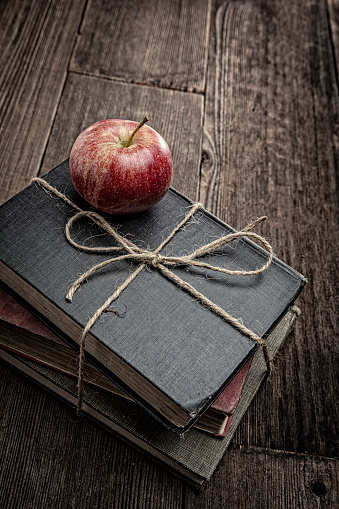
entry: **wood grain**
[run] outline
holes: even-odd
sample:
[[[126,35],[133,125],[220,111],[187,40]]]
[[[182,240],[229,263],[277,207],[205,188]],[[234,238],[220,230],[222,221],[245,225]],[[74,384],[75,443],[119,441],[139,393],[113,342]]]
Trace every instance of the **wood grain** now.
[[[1,202],[8,198],[27,184],[32,176],[37,175],[53,119],[67,74],[67,69],[78,26],[80,22],[85,0],[70,2],[66,0],[32,1],[9,0],[0,2],[0,165],[2,169],[0,184],[0,198]]]
[[[338,78],[339,60],[339,0],[327,0],[329,21],[330,29],[330,38],[332,45],[337,72],[337,76]]]
[[[202,92],[204,88],[207,51],[206,41],[208,37],[210,0],[174,0],[167,2],[160,0],[120,0],[113,2],[102,0],[89,0],[71,64],[71,70],[98,76],[112,77],[126,81],[172,88],[188,91]]]
[[[333,508],[337,505],[339,482],[337,461],[324,458],[286,452],[240,447],[229,448],[215,474],[214,481],[202,494],[198,495],[190,488],[186,489],[185,509],[209,509],[229,507],[235,507],[239,509],[252,508],[299,509],[303,508],[308,509]],[[229,499],[224,497],[227,492]]]
[[[337,266],[338,238],[337,234],[338,202],[336,185],[338,118],[338,95],[324,3],[310,0],[300,3],[291,1],[281,2],[225,2],[215,6],[211,34],[206,95],[201,192],[200,199],[214,212],[236,227],[240,227],[251,218],[267,214],[270,220],[261,230],[270,240],[277,255],[307,277],[309,282],[299,301],[303,314],[294,336],[290,338],[270,382],[260,392],[236,436],[236,443],[334,456],[338,454],[338,408],[335,395],[339,377],[336,332],[338,304]]]
[[[1,364],[0,375],[0,465],[0,507],[5,509],[14,508],[35,509],[39,507],[68,509],[81,507],[90,509],[111,507],[131,509],[145,509],[163,507],[182,508],[183,483],[135,449],[101,428],[84,417],[78,421],[73,410],[42,389],[19,375],[5,364]]]
[[[182,508],[333,508],[338,501],[338,345],[337,338],[338,294],[337,275],[338,227],[337,173],[338,169],[338,0],[236,0],[129,1],[79,0],[2,0],[0,10],[0,202],[27,184],[32,175],[45,172],[66,158],[78,133],[96,120],[114,116],[137,119],[149,112],[152,124],[171,145],[175,167],[174,186],[193,198],[200,198],[208,208],[237,228],[252,218],[267,213],[270,221],[259,229],[270,240],[277,255],[305,275],[310,280],[299,301],[303,314],[277,361],[273,374],[257,395],[206,490],[200,495],[141,453],[88,420],[75,421],[72,410],[1,362],[0,376],[0,507],[5,509],[32,508]]]
[[[199,181],[199,174],[202,134],[203,99],[200,95],[135,85],[119,83],[70,73],[62,96],[42,165],[42,173],[47,171],[69,156],[73,144],[78,135],[87,127],[96,121],[108,118],[121,118],[139,121],[147,114],[150,118],[149,125],[158,131],[168,143],[171,151],[173,162],[173,176],[172,185],[192,198],[196,200]]]

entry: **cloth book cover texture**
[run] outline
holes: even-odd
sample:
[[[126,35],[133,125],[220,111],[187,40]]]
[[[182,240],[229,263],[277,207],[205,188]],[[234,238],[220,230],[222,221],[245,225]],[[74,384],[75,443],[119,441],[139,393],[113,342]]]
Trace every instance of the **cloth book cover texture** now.
[[[183,438],[169,430],[162,425],[140,406],[118,397],[114,397],[106,391],[101,390],[90,385],[86,386],[84,409],[87,414],[134,445],[162,463],[198,488],[202,488],[210,478],[226,450],[236,429],[266,374],[266,367],[261,351],[256,351],[240,399],[232,416],[229,428],[225,436],[221,438],[209,435],[193,428],[187,432]],[[18,370],[32,378],[67,402],[75,404],[77,391],[75,379],[62,374],[29,360],[12,355],[0,348],[0,357]],[[271,333],[267,339],[270,355],[274,358],[284,342],[300,312],[296,305],[291,307]]]
[[[120,386],[166,424],[180,431],[186,430],[212,403],[257,349],[256,343],[194,298],[157,270],[148,266],[128,285],[114,304],[118,312],[126,311],[123,320],[114,313],[103,313],[92,327],[85,343],[89,359],[100,363]],[[0,248],[0,279],[19,294],[52,323],[77,342],[88,320],[115,289],[123,283],[139,263],[122,260],[105,267],[90,277],[75,294],[71,303],[64,300],[67,291],[80,274],[112,255],[83,252],[66,241],[64,232],[66,223],[76,212],[71,206],[33,182],[0,208],[1,241]],[[302,276],[276,258],[265,272],[249,277],[227,275],[184,265],[175,266],[170,269],[216,304],[240,319],[244,325],[262,337],[266,336],[299,294],[306,281]],[[106,220],[117,229],[122,236],[132,239],[135,245],[154,251],[178,225],[192,205],[192,201],[171,188],[162,201],[144,213],[127,217],[106,216]],[[208,242],[235,231],[206,210],[198,209],[192,218],[173,237],[163,250],[168,255],[186,255]],[[266,263],[268,253],[248,239],[243,238],[221,248],[215,253],[201,257],[202,261],[233,270],[254,270]],[[105,247],[114,245],[114,240],[90,221],[84,218],[73,225],[72,234],[77,243]],[[76,192],[70,178],[67,160],[46,175],[44,179],[83,209],[90,209]],[[182,413],[176,422],[168,408],[172,402]],[[157,407],[158,395],[164,395],[164,402]]]

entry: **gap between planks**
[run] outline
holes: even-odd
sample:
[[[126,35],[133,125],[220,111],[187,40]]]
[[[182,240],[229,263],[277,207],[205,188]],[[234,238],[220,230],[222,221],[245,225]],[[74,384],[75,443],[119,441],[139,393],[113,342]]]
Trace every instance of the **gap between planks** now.
[[[293,450],[286,450],[270,448],[261,447],[241,444],[231,444],[229,449],[237,450],[242,451],[250,451],[256,453],[262,453],[279,455],[286,456],[312,458],[316,458],[322,461],[336,461],[339,457],[330,457],[319,454],[314,453],[291,451]]]
[[[72,75],[83,76],[99,80],[106,81],[114,83],[120,83],[128,85],[135,85],[150,89],[166,90],[184,94],[188,94],[196,96],[205,96],[205,91],[190,91],[177,88],[150,84],[145,83],[132,80],[126,80],[122,78],[102,76],[87,72],[82,71],[82,72],[77,71],[73,70],[69,70],[67,74]]]

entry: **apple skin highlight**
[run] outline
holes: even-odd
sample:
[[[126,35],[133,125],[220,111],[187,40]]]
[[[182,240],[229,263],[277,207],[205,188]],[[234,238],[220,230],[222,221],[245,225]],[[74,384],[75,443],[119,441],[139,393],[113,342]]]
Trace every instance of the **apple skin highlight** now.
[[[90,126],[82,132],[76,140],[71,151],[69,165],[73,184],[79,194],[88,202],[100,211],[116,215],[131,214],[143,211],[151,207],[161,200],[167,192],[171,182],[173,167],[170,151],[166,142],[155,130],[145,124],[135,133],[129,146],[124,146],[139,123],[133,121],[113,119],[100,121]]]

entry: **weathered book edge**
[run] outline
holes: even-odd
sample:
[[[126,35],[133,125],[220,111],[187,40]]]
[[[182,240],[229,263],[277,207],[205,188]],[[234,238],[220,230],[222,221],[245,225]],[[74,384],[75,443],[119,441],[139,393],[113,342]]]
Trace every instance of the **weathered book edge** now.
[[[266,372],[266,366],[260,350],[255,355],[240,399],[232,418],[231,424],[224,438],[210,436],[196,430],[191,430],[182,438],[166,429],[135,404],[130,416],[125,412],[120,413],[115,401],[105,401],[103,405],[98,398],[103,391],[88,388],[85,398],[84,410],[93,418],[154,458],[163,463],[178,475],[195,486],[201,489],[210,478],[229,444],[239,423],[259,388]],[[76,385],[71,378],[27,360],[19,360],[14,356],[0,349],[0,356],[8,363],[66,401],[72,404],[76,402]],[[275,356],[281,347],[300,313],[298,306],[292,306],[269,336],[267,341],[271,355]]]

